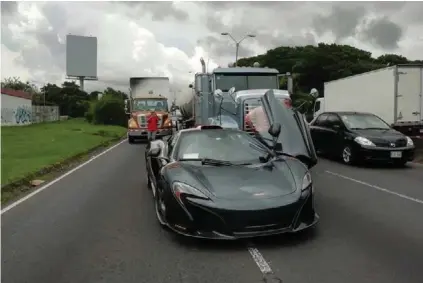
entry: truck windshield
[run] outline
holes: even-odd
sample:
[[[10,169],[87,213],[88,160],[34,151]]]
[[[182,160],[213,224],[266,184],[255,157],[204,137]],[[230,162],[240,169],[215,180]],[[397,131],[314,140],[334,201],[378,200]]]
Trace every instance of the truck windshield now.
[[[216,89],[220,89],[224,92],[227,92],[231,87],[235,87],[236,90],[259,89],[279,89],[277,75],[273,74],[215,74],[216,82]]]
[[[158,111],[168,111],[168,105],[166,100],[160,99],[135,99],[133,103],[133,110],[136,111],[153,111],[151,110]]]

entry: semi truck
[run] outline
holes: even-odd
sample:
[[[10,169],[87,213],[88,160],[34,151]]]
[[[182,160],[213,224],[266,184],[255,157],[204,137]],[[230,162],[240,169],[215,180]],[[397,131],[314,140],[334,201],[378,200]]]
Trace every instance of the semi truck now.
[[[314,106],[314,118],[323,112],[336,111],[346,111],[367,112],[375,114],[381,118],[395,129],[409,136],[418,136],[423,134],[423,65],[398,65],[387,67],[364,73],[324,83],[324,97],[316,99]]]
[[[125,113],[129,116],[128,123],[128,128],[127,135],[129,143],[133,143],[137,139],[147,139],[147,120],[152,110],[155,111],[159,118],[158,123],[158,130],[155,137],[159,138],[171,134],[173,129],[172,124],[172,120],[169,109],[168,102],[168,97],[170,97],[170,82],[168,77],[130,77],[130,89],[129,98],[125,100]]]
[[[210,73],[206,71],[205,62],[201,57],[202,72],[195,74],[195,78],[194,83],[189,85],[192,90],[192,99],[180,107],[185,127],[193,127],[197,125],[204,125],[220,123],[226,120],[225,124],[233,126],[235,122],[239,129],[247,130],[246,128],[245,117],[251,109],[260,106],[260,98],[267,90],[272,89],[278,90],[275,95],[285,103],[291,104],[290,94],[292,93],[292,77],[290,73],[284,74],[279,74],[278,70],[270,68],[261,68],[257,62],[251,67],[240,67],[216,68]],[[280,77],[287,77],[288,85],[288,90],[279,90],[279,84]]]

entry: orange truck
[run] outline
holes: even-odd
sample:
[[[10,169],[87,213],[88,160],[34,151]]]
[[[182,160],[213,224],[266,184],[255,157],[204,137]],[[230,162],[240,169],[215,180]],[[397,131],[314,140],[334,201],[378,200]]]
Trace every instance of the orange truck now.
[[[130,77],[130,92],[129,99],[125,99],[125,113],[129,116],[128,123],[128,130],[127,135],[129,143],[134,143],[135,139],[147,140],[147,119],[153,109],[157,114],[159,118],[158,125],[158,130],[156,134],[156,138],[160,138],[164,136],[172,134],[173,129],[172,124],[172,120],[169,109],[168,100],[170,93],[170,82],[168,77]]]

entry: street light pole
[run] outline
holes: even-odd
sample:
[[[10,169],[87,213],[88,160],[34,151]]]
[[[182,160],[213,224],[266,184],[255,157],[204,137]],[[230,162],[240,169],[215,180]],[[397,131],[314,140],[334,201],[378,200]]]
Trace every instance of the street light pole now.
[[[252,38],[256,37],[255,35],[251,34],[249,34],[243,37],[241,40],[237,41],[230,33],[224,32],[220,35],[228,36],[235,42],[236,46],[236,52],[235,63],[234,63],[236,68],[237,65],[239,50],[240,43],[247,38]]]

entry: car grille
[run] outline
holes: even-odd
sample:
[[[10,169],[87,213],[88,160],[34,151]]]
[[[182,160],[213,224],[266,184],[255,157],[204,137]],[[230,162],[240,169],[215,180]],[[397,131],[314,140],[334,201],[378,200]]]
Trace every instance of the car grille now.
[[[140,127],[142,128],[146,128],[147,126],[147,116],[145,114],[141,114],[139,115],[138,116],[138,122]],[[162,123],[163,116],[162,115],[158,115],[158,117],[159,117],[157,126],[160,127],[161,127]]]
[[[407,144],[407,140],[403,138],[399,139],[395,140],[397,141],[378,140],[374,141],[375,145],[381,147],[387,147],[391,148],[396,147],[405,147]]]

